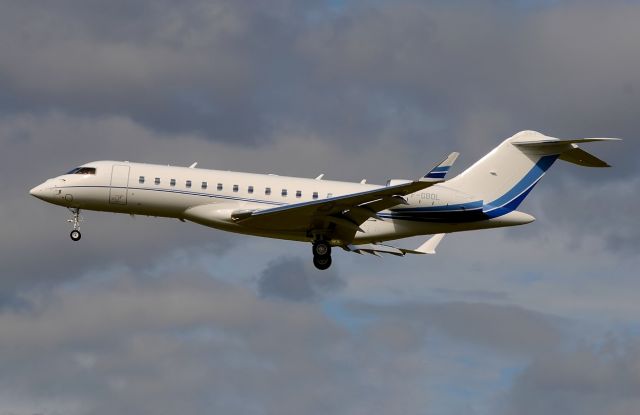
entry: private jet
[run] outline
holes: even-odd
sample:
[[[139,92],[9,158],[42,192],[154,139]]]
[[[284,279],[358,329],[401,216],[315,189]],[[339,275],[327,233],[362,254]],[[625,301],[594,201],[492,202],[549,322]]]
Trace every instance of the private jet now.
[[[515,210],[557,159],[588,167],[610,167],[607,163],[580,148],[579,143],[619,140],[614,138],[557,139],[534,131],[522,131],[507,139],[456,177],[444,179],[459,154],[452,153],[423,176],[416,179],[391,179],[384,185],[324,180],[322,174],[314,178],[305,178],[203,169],[196,168],[197,163],[184,167],[115,161],[97,161],[84,164],[31,189],[30,194],[42,200],[71,210],[71,240],[80,241],[81,210],[89,210],[173,218],[235,233],[311,243],[314,265],[322,271],[330,267],[332,247],[360,254],[381,255],[432,254],[446,233],[522,225],[534,221],[534,216]],[[417,248],[409,249],[391,246],[383,242],[420,235],[433,235]]]

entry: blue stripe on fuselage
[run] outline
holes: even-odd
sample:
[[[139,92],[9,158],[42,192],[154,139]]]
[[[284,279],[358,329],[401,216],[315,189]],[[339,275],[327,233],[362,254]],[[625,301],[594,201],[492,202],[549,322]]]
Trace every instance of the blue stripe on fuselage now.
[[[486,204],[481,201],[452,205],[399,209],[395,209],[390,212],[379,213],[379,217],[415,221],[456,222],[486,220],[504,215],[516,209],[555,161],[559,155],[542,156],[533,167],[519,182],[503,195],[491,202]]]

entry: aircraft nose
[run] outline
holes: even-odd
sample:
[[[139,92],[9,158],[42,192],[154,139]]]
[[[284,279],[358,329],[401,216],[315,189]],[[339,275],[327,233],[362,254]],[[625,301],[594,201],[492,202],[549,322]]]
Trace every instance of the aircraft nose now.
[[[45,191],[44,184],[41,184],[37,186],[31,189],[30,188],[29,194],[37,198],[42,199],[44,198],[44,193]]]

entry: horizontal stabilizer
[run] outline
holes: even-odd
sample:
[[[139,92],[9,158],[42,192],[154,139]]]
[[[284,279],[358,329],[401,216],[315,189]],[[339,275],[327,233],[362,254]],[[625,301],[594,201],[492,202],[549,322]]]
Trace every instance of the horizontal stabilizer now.
[[[426,173],[421,180],[432,179],[444,179],[444,178],[460,154],[457,152],[452,152],[452,153]]]
[[[561,154],[559,158],[562,160],[576,164],[581,166],[590,167],[611,167],[608,163],[585,151],[574,144],[574,148]]]
[[[525,141],[515,141],[511,143],[521,147],[533,147],[547,145],[557,145],[574,144],[591,142],[606,141],[622,141],[618,138],[584,138],[580,139],[548,139]]]
[[[611,167],[608,163],[578,147],[578,143],[583,143],[607,141],[621,141],[617,138],[593,138],[571,139],[549,139],[543,135],[545,139],[526,141],[514,141],[511,143],[519,148],[527,154],[546,155],[559,155],[559,159],[578,165],[588,167]]]

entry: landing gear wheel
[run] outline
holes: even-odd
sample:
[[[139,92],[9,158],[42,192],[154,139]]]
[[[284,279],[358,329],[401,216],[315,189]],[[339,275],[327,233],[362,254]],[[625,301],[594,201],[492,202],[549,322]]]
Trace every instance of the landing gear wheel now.
[[[328,269],[331,265],[332,261],[331,256],[327,255],[323,256],[314,256],[313,258],[313,262],[315,267],[320,270],[324,270]]]
[[[71,239],[74,241],[79,241],[81,238],[80,228],[80,224],[83,220],[80,214],[80,208],[68,208],[72,213],[72,218],[66,221],[73,224],[73,229],[70,234]]]
[[[312,247],[313,255],[316,256],[330,256],[331,254],[331,245],[324,241],[318,241],[313,244],[313,249]]]
[[[72,230],[70,234],[70,236],[73,241],[77,241],[81,239],[81,235],[80,231],[76,230]]]

